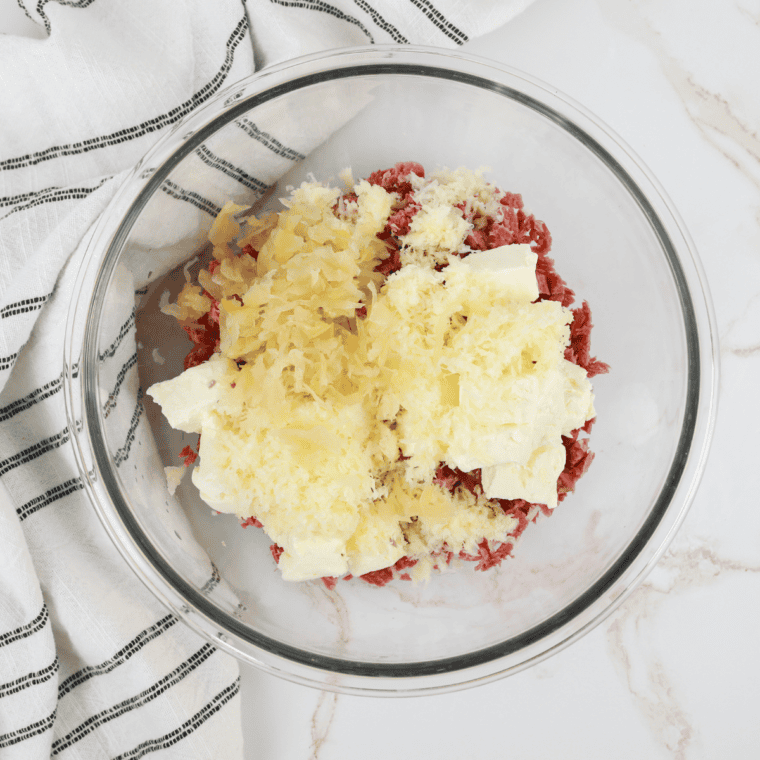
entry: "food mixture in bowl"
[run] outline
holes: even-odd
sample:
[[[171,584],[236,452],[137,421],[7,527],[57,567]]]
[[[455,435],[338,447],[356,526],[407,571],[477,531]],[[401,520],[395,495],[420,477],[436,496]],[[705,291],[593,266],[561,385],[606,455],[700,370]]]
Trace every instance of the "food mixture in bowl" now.
[[[395,578],[420,580],[458,560],[474,561],[482,571],[501,563],[529,523],[561,503],[592,461],[587,436],[595,416],[590,378],[609,368],[589,355],[591,316],[587,302],[571,310],[574,294],[554,270],[547,227],[524,211],[521,196],[499,190],[478,172],[446,169],[427,178],[421,165],[407,161],[355,183],[346,171],[343,190],[311,181],[292,191],[281,213],[246,217],[245,208],[228,202],[209,231],[214,258],[165,310],[177,318],[193,343],[182,374],[148,389],[173,428],[200,435],[197,452],[188,447],[181,453],[187,465],[196,462],[191,479],[211,509],[237,515],[243,525],[263,528],[273,542],[271,549],[285,580],[360,578],[380,586]]]

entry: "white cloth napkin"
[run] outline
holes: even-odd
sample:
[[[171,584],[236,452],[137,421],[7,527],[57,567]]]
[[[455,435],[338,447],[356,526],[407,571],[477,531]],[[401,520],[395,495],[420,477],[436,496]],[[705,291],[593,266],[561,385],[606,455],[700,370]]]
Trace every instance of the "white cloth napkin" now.
[[[234,659],[205,642],[167,611],[134,576],[110,542],[87,499],[71,452],[62,394],[62,348],[69,301],[84,252],[83,240],[127,172],[164,131],[225,87],[273,62],[328,48],[390,42],[453,47],[501,25],[524,8],[531,0],[248,0],[18,0],[28,16],[48,31],[46,40],[0,35],[0,481],[8,489],[13,507],[0,498],[0,758],[138,758],[154,753],[163,758],[239,758],[243,756],[238,667]]]

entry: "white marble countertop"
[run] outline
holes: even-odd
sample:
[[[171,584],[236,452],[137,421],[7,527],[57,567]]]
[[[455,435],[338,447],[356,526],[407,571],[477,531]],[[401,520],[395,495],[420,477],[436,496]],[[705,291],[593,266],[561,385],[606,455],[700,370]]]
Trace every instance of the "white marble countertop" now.
[[[465,49],[526,71],[574,97],[618,132],[657,176],[684,219],[702,258],[717,314],[722,366],[719,415],[712,450],[699,492],[673,545],[644,584],[607,620],[575,644],[536,667],[492,684],[443,696],[397,699],[338,696],[295,685],[243,666],[242,701],[248,758],[327,760],[409,757],[448,759],[482,757],[651,759],[760,758],[760,678],[760,511],[757,507],[755,461],[760,453],[754,428],[760,428],[760,408],[752,390],[760,384],[760,105],[756,81],[760,68],[760,1],[751,0],[535,0],[524,13],[503,28],[465,45]],[[1,0],[0,31],[32,33],[13,0]]]

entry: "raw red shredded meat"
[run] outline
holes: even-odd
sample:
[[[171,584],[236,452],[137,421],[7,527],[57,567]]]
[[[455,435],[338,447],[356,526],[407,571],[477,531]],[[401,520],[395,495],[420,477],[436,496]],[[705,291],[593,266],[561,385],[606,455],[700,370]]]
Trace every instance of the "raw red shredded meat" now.
[[[212,304],[208,312],[207,311],[209,326],[216,326],[217,331],[219,328],[219,303],[216,299],[212,299]]]
[[[446,566],[450,565],[451,562],[454,557],[454,552],[450,550],[445,543],[441,550],[436,552],[432,552],[430,556],[436,557],[440,557],[444,559]],[[438,565],[433,566],[439,570]]]
[[[416,214],[421,209],[421,205],[415,201],[407,200],[404,205],[396,210],[389,216],[386,229],[394,235],[403,236],[409,232],[412,220]]]
[[[477,497],[483,493],[481,478],[481,471],[478,469],[468,472],[463,471],[457,468],[452,468],[442,462],[438,468],[433,479],[433,482],[445,489],[453,492],[460,485]]]
[[[362,580],[369,584],[381,587],[385,585],[394,578],[393,567],[386,568],[370,572],[359,576]]]
[[[479,212],[474,212],[470,215],[465,214],[465,218],[477,226],[465,240],[465,243],[475,250],[488,250],[505,245],[518,244],[531,244],[532,250],[540,256],[546,255],[551,248],[551,236],[545,224],[531,215],[526,215],[523,209],[523,202],[520,195],[508,193],[499,202],[503,206],[501,219],[488,217],[483,223]]]
[[[388,219],[384,232],[377,236],[383,240],[389,248],[390,254],[375,270],[387,276],[401,267],[396,237],[408,234],[410,227],[411,221],[416,213],[420,210],[421,206],[415,199],[412,184],[409,178],[410,174],[415,174],[421,177],[425,176],[423,167],[415,162],[400,162],[390,169],[374,172],[366,179],[370,184],[382,186],[387,192],[397,194],[399,199]]]
[[[358,196],[352,191],[343,194],[337,202],[332,207],[333,212],[337,215],[342,211],[346,211],[358,200]]]
[[[187,445],[181,450],[179,455],[184,461],[184,465],[187,467],[191,465],[196,461],[198,456],[197,452],[192,449],[191,446]]]
[[[390,251],[389,255],[379,264],[375,267],[375,271],[380,273],[387,277],[388,276],[401,268],[400,253],[398,245],[394,243],[389,243],[386,239],[386,244],[389,245]]]
[[[595,456],[589,449],[588,439],[578,437],[581,429],[577,429],[569,436],[562,436],[562,442],[566,450],[566,465],[558,480],[558,501],[562,501],[568,493],[573,491],[578,480],[588,469]]]
[[[529,525],[528,515],[533,509],[534,505],[522,499],[509,500],[499,499],[498,502],[502,510],[507,514],[517,519],[518,525],[509,535],[515,539],[519,537]]]
[[[565,359],[578,365],[587,371],[588,377],[592,377],[609,371],[609,365],[596,359],[590,357],[590,334],[593,326],[590,308],[585,300],[581,307],[572,310],[574,316],[570,328],[570,343],[565,350]]]
[[[411,580],[411,576],[404,571],[413,567],[417,564],[418,560],[412,558],[407,556],[403,556],[392,566],[378,570],[359,576],[362,580],[372,585],[379,586],[383,586],[395,577],[405,580]],[[352,577],[348,575],[344,579]]]
[[[185,370],[203,363],[209,359],[218,348],[220,340],[219,319],[218,302],[213,299],[211,309],[194,323],[182,326],[194,346],[184,359],[184,366]]]
[[[255,517],[251,516],[240,522],[241,528],[246,528],[250,526],[259,528],[263,528],[263,524]]]
[[[575,293],[556,272],[554,268],[554,260],[544,254],[539,254],[536,269],[536,275],[539,292],[539,300],[553,300],[559,302],[565,307],[569,307],[574,301]]]
[[[394,570],[400,571],[406,569],[413,567],[417,564],[418,560],[406,556],[401,558],[394,564]]]
[[[499,565],[505,558],[511,554],[513,544],[510,542],[494,542],[494,549],[491,548],[487,539],[483,539],[478,545],[478,555],[470,555],[462,551],[459,554],[459,558],[468,561],[474,561],[478,563],[474,570],[485,571]]]
[[[378,185],[384,188],[388,193],[397,193],[403,198],[413,192],[411,181],[408,178],[411,173],[424,178],[426,172],[420,163],[409,161],[407,162],[400,162],[390,169],[376,171],[367,177],[367,182],[372,185]]]

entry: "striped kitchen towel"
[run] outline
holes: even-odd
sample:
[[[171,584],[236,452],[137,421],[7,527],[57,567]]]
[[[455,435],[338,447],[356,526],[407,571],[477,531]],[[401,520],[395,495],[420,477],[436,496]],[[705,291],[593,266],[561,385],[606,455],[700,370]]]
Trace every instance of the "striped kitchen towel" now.
[[[269,64],[299,55],[341,46],[396,42],[454,47],[507,21],[531,0],[247,0],[17,0],[28,16],[47,32],[43,40],[0,35],[0,482],[11,498],[0,497],[0,758],[103,757],[133,760],[157,752],[163,758],[243,758],[238,666],[233,659],[200,638],[163,607],[131,572],[109,540],[89,504],[72,453],[63,400],[62,352],[66,315],[89,229],[112,197],[121,179],[162,133],[227,86]],[[268,149],[281,152],[284,143],[274,137],[251,134]],[[217,161],[204,153],[198,160]],[[125,382],[121,394],[133,392]]]

